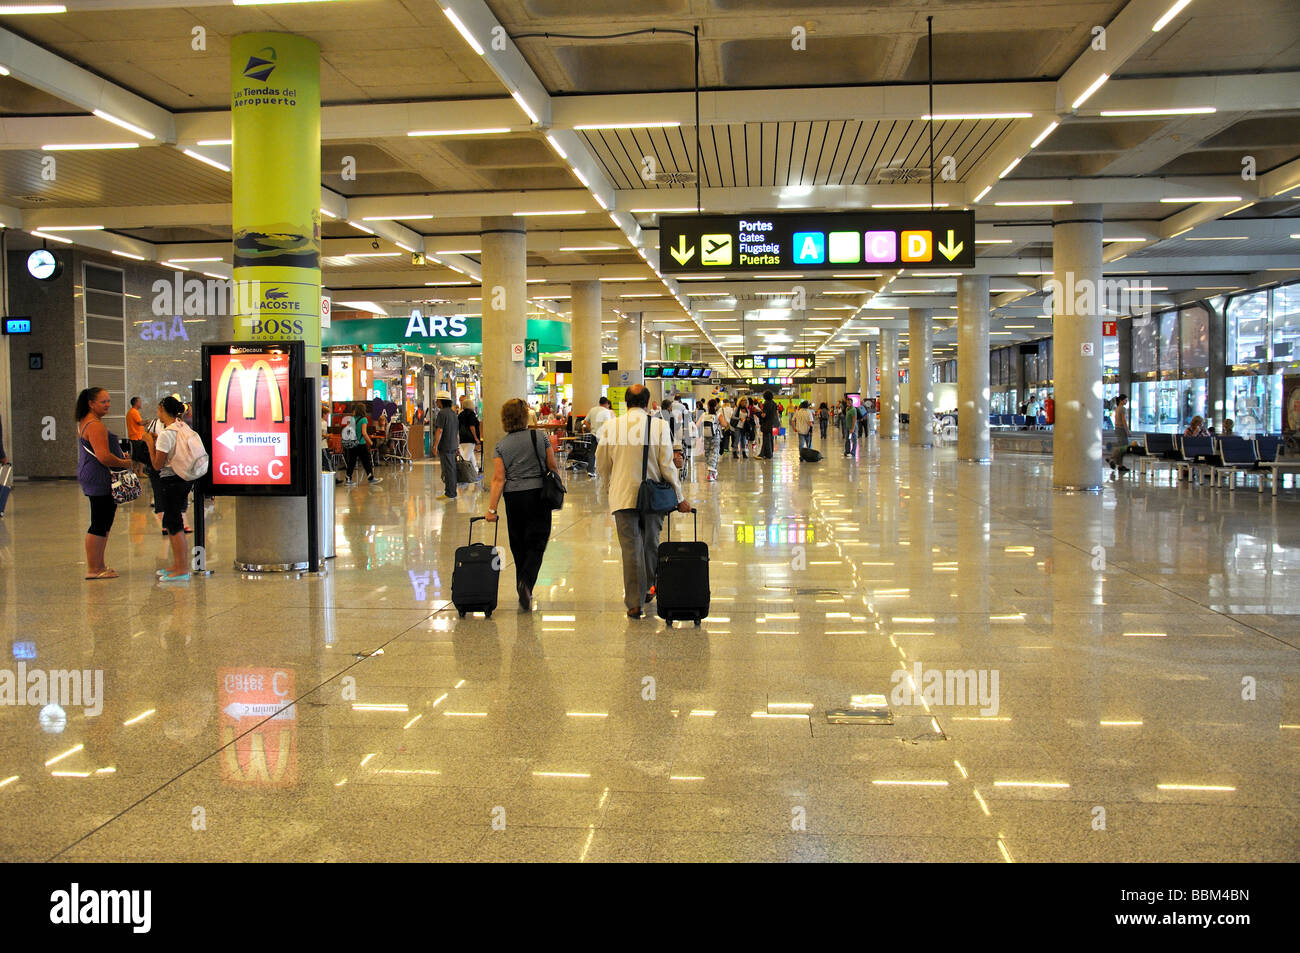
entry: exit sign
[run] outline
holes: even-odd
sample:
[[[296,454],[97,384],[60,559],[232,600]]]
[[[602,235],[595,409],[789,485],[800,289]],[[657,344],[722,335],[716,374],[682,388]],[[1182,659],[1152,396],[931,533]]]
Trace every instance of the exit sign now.
[[[660,220],[660,265],[665,274],[713,274],[796,272],[834,273],[900,266],[916,270],[974,268],[974,212],[945,210],[890,213],[811,213],[749,214],[718,216],[663,216]]]
[[[1117,321],[1103,321],[1103,336],[1108,337],[1113,337],[1117,336]]]

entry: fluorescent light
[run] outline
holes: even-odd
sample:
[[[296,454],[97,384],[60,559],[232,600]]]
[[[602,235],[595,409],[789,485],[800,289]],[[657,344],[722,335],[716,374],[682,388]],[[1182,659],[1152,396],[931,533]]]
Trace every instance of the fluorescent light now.
[[[317,2],[332,2],[332,0],[232,0],[233,5],[240,6],[267,5],[294,3]]]
[[[0,5],[0,15],[41,14],[58,14],[66,12],[66,6],[62,4],[35,4],[29,5],[15,4]]]
[[[72,226],[44,226],[42,230],[51,232],[56,231],[91,231],[102,230],[106,227],[102,225],[74,225]]]
[[[139,143],[132,142],[128,143],[85,143],[47,144],[40,147],[44,151],[65,151],[111,149],[130,149],[139,148]]]
[[[1177,0],[1170,9],[1153,24],[1152,28],[1152,32],[1159,32],[1166,25],[1192,1],[1190,0]]]
[[[150,140],[154,140],[156,138],[154,134],[144,129],[118,117],[99,109],[94,109],[93,115]]]
[[[188,156],[218,169],[227,173],[231,172],[231,167],[187,148],[181,150]]]
[[[548,210],[544,211],[517,211],[512,214],[517,217],[534,216],[564,216],[590,214],[585,210]]]
[[[1190,241],[1223,241],[1248,240],[1249,236],[1203,236],[1201,237],[1189,237],[1184,240]]]
[[[165,262],[160,262],[164,267],[168,267],[181,272],[187,272],[190,270],[182,266],[170,263],[171,262],[163,261]]]
[[[695,206],[687,207],[655,207],[635,208],[628,210],[633,214],[681,213],[689,213],[697,211]]]
[[[384,257],[400,257],[401,252],[367,252],[365,253],[349,253],[342,257],[355,258]]]
[[[224,259],[220,257],[203,257],[199,258],[186,258],[168,259],[167,263],[197,263],[220,262]]]
[[[559,250],[563,252],[610,251],[615,251],[619,250],[616,246],[608,245],[600,246],[562,246]]]
[[[369,235],[375,235],[375,233],[372,229],[360,224],[353,220],[349,219],[348,224],[357,229]]]
[[[1032,149],[1036,148],[1059,126],[1059,122],[1053,121],[1031,144],[1030,148]]]
[[[1242,200],[1240,196],[1193,196],[1189,197],[1171,197],[1161,198],[1160,202],[1164,204],[1186,204],[1206,202],[1210,203],[1227,202],[1234,202]]]
[[[1073,200],[1032,200],[1030,201],[998,201],[994,203],[997,206],[1027,207],[1036,206],[1064,206],[1073,204]]]
[[[449,7],[443,6],[442,9],[445,15],[466,41],[477,54],[481,56],[485,55],[484,49],[473,35],[453,11]]]
[[[207,139],[205,140],[198,140],[197,145],[202,146],[228,146],[233,144],[233,139]]]
[[[1109,78],[1109,73],[1102,73],[1072,104],[1072,110],[1076,110],[1100,88]]]
[[[588,124],[578,124],[571,127],[575,130],[633,129],[654,128],[675,128],[680,127],[681,123],[677,121],[650,121],[646,122],[614,123]]]
[[[427,220],[435,217],[431,214],[407,214],[403,215],[379,216],[367,216],[362,218],[362,221],[394,221],[417,220]]]
[[[1143,237],[1117,237],[1113,238],[1103,238],[1103,242],[1112,243],[1122,243],[1145,242],[1151,239]]]
[[[73,240],[56,235],[44,233],[40,231],[31,231],[30,234],[36,237],[52,240],[63,243],[71,244]]]
[[[928,203],[905,203],[889,204],[881,203],[870,205],[874,209],[919,209],[944,208],[948,207],[948,203],[942,202],[933,204],[933,206]]]
[[[407,136],[412,137],[456,136],[486,135],[493,134],[506,134],[511,131],[509,127],[493,127],[489,128],[467,129],[419,130],[408,131]]]
[[[998,174],[998,179],[1002,179],[1017,167],[1021,162],[1023,157],[1017,157],[1003,170]]]
[[[977,203],[983,199],[986,196],[993,186],[990,184],[983,189],[974,199],[973,202]]]
[[[540,121],[538,116],[529,105],[520,92],[516,90],[511,92],[511,96],[534,124]]]
[[[1013,240],[1009,239],[975,239],[975,244],[999,245],[1004,244],[1014,244]]]
[[[110,253],[118,256],[138,261],[145,261],[146,257],[114,249]]]
[[[1216,107],[1210,106],[1202,107],[1186,107],[1130,110],[1100,110],[1100,117],[1126,117],[1210,114],[1216,113]]]
[[[1006,112],[1004,113],[983,113],[922,115],[921,120],[926,121],[954,121],[977,120],[1014,119],[1032,118],[1033,113],[1023,112]]]

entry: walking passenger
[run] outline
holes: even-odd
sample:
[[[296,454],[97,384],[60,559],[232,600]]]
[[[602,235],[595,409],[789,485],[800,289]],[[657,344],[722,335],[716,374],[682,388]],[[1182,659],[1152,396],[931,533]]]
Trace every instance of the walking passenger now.
[[[673,458],[668,422],[648,416],[649,391],[642,385],[634,385],[626,391],[627,413],[608,422],[603,428],[597,452],[598,473],[608,490],[610,512],[614,518],[622,556],[625,606],[628,618],[642,618],[644,605],[654,598],[658,544],[664,516],[659,513],[639,513],[637,506],[642,479],[669,482],[677,495],[679,512],[689,512],[691,506],[685,499]]]
[[[699,428],[703,437],[704,452],[709,481],[716,481],[718,473],[718,462],[721,438],[721,426],[717,414],[719,402],[715,399],[710,399],[707,404],[706,410],[699,422]]]
[[[486,518],[490,522],[498,522],[498,503],[504,496],[510,549],[515,563],[516,587],[521,611],[531,611],[533,592],[552,528],[552,511],[542,500],[544,469],[560,474],[554,451],[545,435],[527,427],[528,407],[522,399],[514,398],[502,404],[501,419],[505,434],[495,446],[493,472]]]
[[[823,443],[827,440],[828,428],[830,420],[830,411],[827,403],[824,400],[819,406],[817,416],[820,429],[820,436]]]
[[[1128,411],[1129,398],[1127,394],[1121,394],[1116,398],[1114,414],[1116,437],[1116,443],[1108,461],[1111,471],[1129,472],[1129,468],[1123,465],[1123,459],[1129,448],[1131,440]]]
[[[812,433],[813,421],[809,401],[803,401],[791,416],[791,424],[798,436],[798,447],[812,449]]]
[[[460,423],[447,390],[437,392],[436,401],[439,409],[434,423],[435,431],[433,442],[433,447],[438,456],[445,491],[437,499],[441,501],[448,501],[457,499],[457,475],[456,460],[458,456]]]
[[[765,459],[771,459],[773,455],[775,431],[780,427],[780,408],[773,398],[773,393],[769,390],[764,392],[764,402],[762,406],[762,440],[760,456]]]

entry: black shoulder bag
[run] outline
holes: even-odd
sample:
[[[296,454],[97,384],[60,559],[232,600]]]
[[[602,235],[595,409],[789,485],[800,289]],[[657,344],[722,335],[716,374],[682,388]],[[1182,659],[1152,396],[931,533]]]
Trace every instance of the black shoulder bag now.
[[[534,443],[542,473],[541,497],[543,504],[551,510],[556,511],[560,510],[564,503],[566,488],[558,474],[548,468],[546,462],[546,456],[534,438]],[[535,439],[538,431],[531,431]],[[543,434],[543,442],[547,439]]]
[[[637,511],[642,514],[663,514],[671,511],[678,506],[677,493],[669,481],[648,479],[648,457],[650,446],[650,433],[653,419],[646,415],[646,436],[643,448],[643,472],[637,500]]]

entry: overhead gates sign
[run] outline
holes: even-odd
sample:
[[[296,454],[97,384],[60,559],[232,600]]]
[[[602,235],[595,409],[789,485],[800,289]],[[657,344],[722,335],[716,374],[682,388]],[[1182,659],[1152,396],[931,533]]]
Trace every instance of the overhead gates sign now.
[[[751,273],[800,271],[837,273],[867,267],[905,267],[912,270],[974,268],[974,211],[916,211],[893,213],[793,213],[710,216],[663,216],[660,220],[660,266],[665,274]]]

